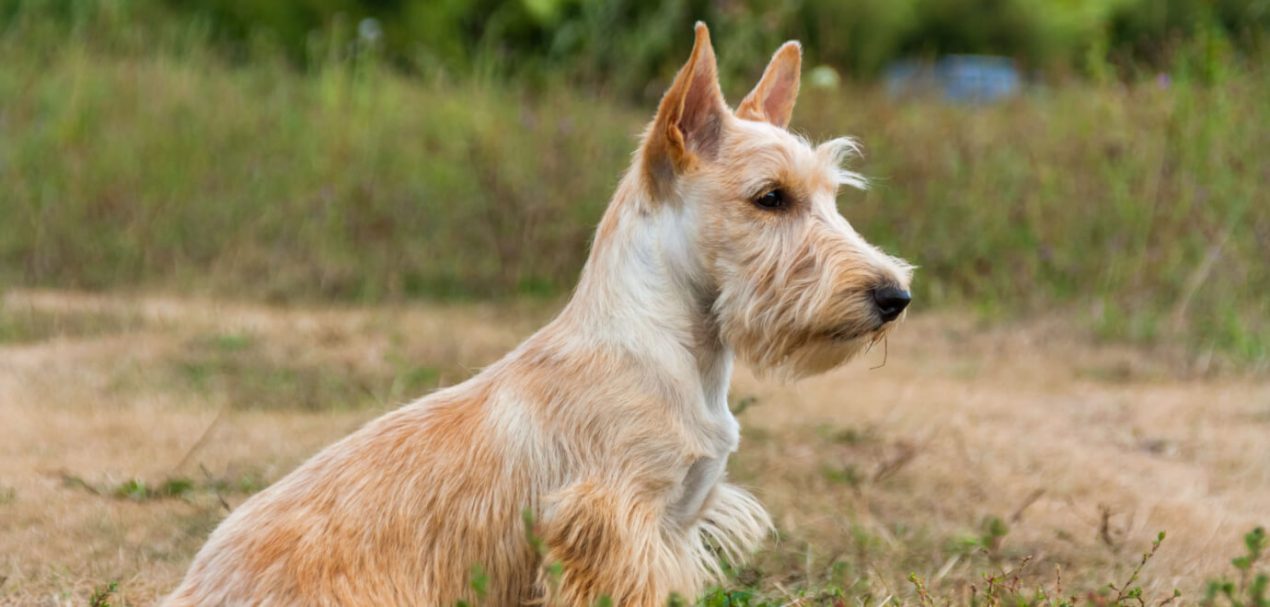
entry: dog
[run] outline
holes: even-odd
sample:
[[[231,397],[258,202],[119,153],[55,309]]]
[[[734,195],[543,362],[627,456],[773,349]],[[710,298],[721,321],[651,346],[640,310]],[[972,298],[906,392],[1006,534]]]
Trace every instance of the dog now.
[[[887,334],[908,306],[912,266],[867,243],[836,210],[839,186],[865,187],[864,179],[839,165],[857,150],[852,139],[836,139],[814,146],[786,130],[799,88],[802,47],[792,40],[779,48],[756,86],[733,111],[723,100],[708,29],[698,22],[693,50],[664,97],[601,222],[575,292],[559,316],[503,358],[470,379],[389,412],[321,452],[234,511],[212,534],[165,605],[486,605],[656,606],[676,595],[690,600],[721,576],[720,558],[736,565],[757,548],[772,529],[768,514],[749,493],[724,481],[727,458],[739,445],[739,425],[727,406],[727,390],[736,357],[765,374],[792,379],[835,368]]]

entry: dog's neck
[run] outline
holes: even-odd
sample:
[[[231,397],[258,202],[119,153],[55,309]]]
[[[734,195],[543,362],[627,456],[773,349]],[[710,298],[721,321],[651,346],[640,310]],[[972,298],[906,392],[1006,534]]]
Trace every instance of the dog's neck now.
[[[702,412],[712,417],[729,417],[726,400],[734,356],[721,340],[713,307],[715,292],[701,266],[701,256],[693,239],[695,219],[686,205],[652,200],[639,182],[641,172],[633,169],[623,180],[600,225],[592,250],[574,295],[559,319],[581,338],[619,346],[667,376],[682,389],[698,391],[706,409]]]

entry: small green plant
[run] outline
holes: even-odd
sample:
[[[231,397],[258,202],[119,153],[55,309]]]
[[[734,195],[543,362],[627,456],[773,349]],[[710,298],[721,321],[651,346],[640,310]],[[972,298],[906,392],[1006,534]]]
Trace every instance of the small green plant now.
[[[984,516],[981,521],[977,532],[964,534],[952,540],[950,548],[953,552],[968,554],[981,551],[993,560],[998,558],[1003,541],[1010,531],[1008,524],[1000,517],[995,515]]]
[[[1121,584],[1109,583],[1108,588],[1116,593],[1115,597],[1111,599],[1111,604],[1125,607],[1136,604],[1140,607],[1145,607],[1142,587],[1133,585],[1138,581],[1141,571],[1155,555],[1166,537],[1165,531],[1161,531],[1153,542],[1150,549],[1142,555],[1141,559],[1127,580]]]
[[[728,590],[716,588],[702,596],[697,603],[697,607],[750,607],[754,598],[754,592],[748,589]],[[673,598],[669,605],[683,605],[682,601],[675,602]]]
[[[531,547],[540,556],[546,554],[546,548],[542,539],[537,535],[535,517],[533,510],[528,507],[522,510],[522,519],[524,526],[526,538]]]
[[[472,590],[476,598],[476,605],[482,604],[488,593],[489,577],[482,566],[478,564],[474,564],[469,571],[469,586]],[[455,602],[454,607],[472,607],[472,604],[464,600],[459,600]]]
[[[1245,554],[1233,559],[1232,564],[1238,572],[1239,580],[1235,582],[1228,579],[1210,580],[1206,585],[1204,598],[1200,604],[1210,607],[1224,604],[1230,607],[1270,607],[1270,575],[1263,571],[1258,571],[1258,566],[1262,559],[1267,547],[1267,535],[1264,527],[1257,527],[1244,536]]]
[[[983,574],[984,586],[982,596],[977,585],[971,585],[971,596],[970,603],[971,607],[976,607],[982,604],[995,607],[1011,602],[1020,603],[1026,603],[1018,599],[1024,594],[1022,589],[1023,583],[1021,573],[1031,565],[1031,557],[1027,556],[1010,570],[1002,568],[995,572]]]
[[[212,340],[212,345],[218,350],[230,353],[243,351],[249,349],[254,343],[254,339],[250,334],[235,333],[216,335]]]
[[[1003,540],[1009,534],[1009,528],[1005,521],[997,516],[990,516],[985,518],[981,525],[982,533],[980,540],[984,548],[992,555],[998,554]]]
[[[197,488],[193,480],[183,477],[170,477],[153,486],[140,479],[130,479],[119,484],[112,492],[114,496],[135,501],[144,501],[156,499],[175,498],[185,497]]]
[[[839,466],[827,466],[822,467],[822,474],[825,479],[833,483],[846,485],[847,487],[857,488],[863,483],[864,479],[856,466],[850,463]]]
[[[113,580],[105,585],[95,588],[89,598],[89,607],[113,607],[110,598],[118,591],[118,581]]]
[[[750,408],[760,403],[760,399],[756,396],[750,395],[740,397],[731,405],[731,410],[734,415],[739,415]]]
[[[2,485],[0,485],[0,506],[6,505],[14,502],[17,498],[17,492],[15,488]]]
[[[228,494],[252,495],[268,485],[256,475],[247,474],[234,478],[223,478],[213,476],[204,469],[205,480],[198,481],[182,476],[170,476],[152,484],[141,478],[131,478],[116,484],[92,483],[76,475],[64,472],[60,475],[64,486],[83,490],[98,496],[142,502],[169,499],[183,499],[188,500],[199,494],[213,494],[224,503],[223,495]]]
[[[918,600],[921,607],[934,607],[934,603],[928,591],[924,580],[915,573],[909,573],[908,580],[913,586],[918,595]]]

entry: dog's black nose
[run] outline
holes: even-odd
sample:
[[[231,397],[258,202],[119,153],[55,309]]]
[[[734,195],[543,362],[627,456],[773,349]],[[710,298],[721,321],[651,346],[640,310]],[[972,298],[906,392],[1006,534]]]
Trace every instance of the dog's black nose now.
[[[886,286],[874,290],[873,296],[880,315],[884,322],[889,322],[895,320],[911,302],[911,292],[892,286]]]

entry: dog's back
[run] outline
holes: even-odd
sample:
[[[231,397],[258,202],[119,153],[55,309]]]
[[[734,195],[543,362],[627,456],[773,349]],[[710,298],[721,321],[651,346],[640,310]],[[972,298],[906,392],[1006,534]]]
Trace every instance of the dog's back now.
[[[500,580],[493,590],[507,592],[509,596],[487,596],[495,604],[520,604],[530,598],[536,558],[524,534],[521,512],[530,483],[525,463],[498,442],[472,439],[497,433],[487,413],[488,380],[480,379],[416,402],[375,421],[319,454],[282,480],[246,502],[220,525],[196,558],[181,586],[166,600],[166,605],[318,604],[439,605],[472,598],[471,576],[486,575]]]

